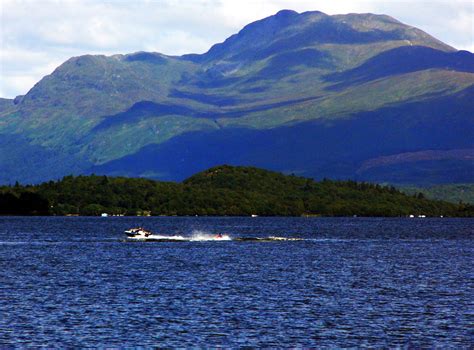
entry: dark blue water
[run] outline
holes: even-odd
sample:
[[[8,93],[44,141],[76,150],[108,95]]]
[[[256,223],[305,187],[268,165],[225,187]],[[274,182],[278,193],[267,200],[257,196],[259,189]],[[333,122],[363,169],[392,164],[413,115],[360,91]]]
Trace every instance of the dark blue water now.
[[[225,218],[0,218],[0,345],[61,347],[116,346],[172,347],[181,346],[335,347],[358,346],[472,347],[474,343],[473,325],[474,321],[474,219],[393,219]],[[123,230],[137,225],[164,233],[190,235],[197,230],[210,233],[227,233],[234,237],[264,237],[272,235],[307,238],[303,241],[270,242],[124,242]]]

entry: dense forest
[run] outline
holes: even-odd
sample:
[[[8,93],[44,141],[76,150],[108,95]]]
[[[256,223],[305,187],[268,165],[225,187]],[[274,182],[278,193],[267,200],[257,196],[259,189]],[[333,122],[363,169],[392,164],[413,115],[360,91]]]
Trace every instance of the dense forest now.
[[[59,181],[51,181],[36,185],[19,185],[0,187],[0,215],[99,215],[104,212],[113,215],[223,215],[236,216],[240,215],[285,216],[317,215],[326,216],[405,216],[412,215],[441,216],[474,216],[474,206],[467,204],[456,204],[426,199],[422,194],[407,195],[392,187],[349,181],[315,180],[249,167],[219,166],[194,175],[181,183],[152,181],[148,179],[99,176],[67,176]]]

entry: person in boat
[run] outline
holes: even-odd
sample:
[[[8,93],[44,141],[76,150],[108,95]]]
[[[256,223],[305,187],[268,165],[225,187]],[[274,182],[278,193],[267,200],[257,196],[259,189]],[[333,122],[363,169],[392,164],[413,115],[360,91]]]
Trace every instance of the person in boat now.
[[[144,235],[146,237],[150,236],[152,233],[152,232],[142,227],[138,227],[136,230],[137,234],[141,231]]]
[[[145,237],[147,237],[152,234],[152,232],[142,227],[139,227],[137,231],[138,232],[140,232],[141,231]]]
[[[221,238],[224,236],[220,233],[216,235],[216,238],[220,239]]]

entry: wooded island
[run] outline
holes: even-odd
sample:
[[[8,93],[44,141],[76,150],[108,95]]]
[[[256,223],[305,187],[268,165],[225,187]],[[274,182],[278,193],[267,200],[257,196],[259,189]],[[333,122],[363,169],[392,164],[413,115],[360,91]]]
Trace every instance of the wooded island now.
[[[316,180],[249,167],[237,167],[224,165],[212,168],[194,175],[180,183],[156,181],[142,178],[111,177],[94,175],[84,176],[67,176],[58,181],[51,181],[35,185],[19,185],[0,187],[0,215],[100,215],[104,213],[111,215],[246,216],[254,215],[265,216],[385,216],[390,217],[414,215],[467,217],[474,216],[474,206],[467,204],[457,204],[426,199],[422,194],[407,195],[392,187],[350,181]]]

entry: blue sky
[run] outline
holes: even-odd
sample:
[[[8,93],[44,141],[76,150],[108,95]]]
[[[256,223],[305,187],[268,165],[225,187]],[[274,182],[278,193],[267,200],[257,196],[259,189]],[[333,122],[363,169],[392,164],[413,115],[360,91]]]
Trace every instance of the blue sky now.
[[[212,44],[220,42],[250,22],[273,14],[284,8],[300,11],[318,10],[330,14],[339,14],[353,12],[367,12],[387,14],[405,23],[419,28],[456,48],[474,51],[474,0],[395,1],[293,0],[236,0],[110,0],[106,1],[86,0],[0,0],[0,77],[0,97],[12,97],[25,93],[45,75],[49,74],[59,65],[70,57],[89,53],[109,55],[139,51],[155,51],[167,54],[200,53],[207,51]]]

